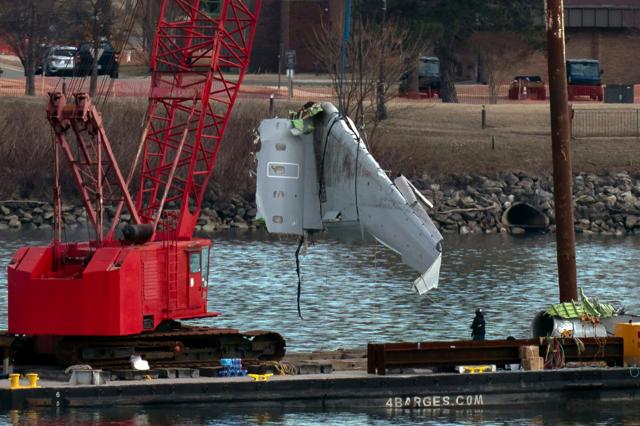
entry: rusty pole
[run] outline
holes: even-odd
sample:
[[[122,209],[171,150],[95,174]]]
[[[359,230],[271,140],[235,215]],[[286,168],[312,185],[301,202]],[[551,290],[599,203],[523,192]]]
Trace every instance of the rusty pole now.
[[[564,9],[563,0],[546,0],[546,17],[548,52],[548,63],[552,143],[554,194],[556,225],[556,235],[558,274],[560,295],[560,302],[566,302],[578,299],[577,290],[574,218],[572,200],[572,171],[570,137],[570,117],[568,103],[564,27]]]

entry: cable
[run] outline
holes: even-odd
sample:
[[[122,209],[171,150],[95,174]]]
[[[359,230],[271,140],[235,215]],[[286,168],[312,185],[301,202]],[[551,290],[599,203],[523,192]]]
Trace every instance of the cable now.
[[[554,369],[561,368],[565,365],[565,355],[563,346],[559,339],[547,336],[546,339],[547,345],[547,349],[545,354],[544,361],[545,366],[549,366],[550,369]]]
[[[358,170],[359,162],[360,144],[362,141],[360,135],[352,128],[351,124],[348,119],[344,119],[347,126],[352,132],[356,139],[357,144],[356,151],[355,169],[354,184],[355,188],[354,189],[355,201],[356,213],[358,222],[360,219],[359,215],[358,196]]]
[[[322,156],[320,164],[320,174],[319,179],[320,183],[319,192],[319,197],[321,203],[326,201],[324,174],[324,167],[329,137],[335,124],[339,121],[344,121],[348,129],[351,130],[357,141],[354,185],[355,203],[357,219],[359,221],[358,191],[358,167],[360,148],[360,144],[362,140],[360,136],[353,128],[346,118],[341,118],[339,116],[335,116],[326,134],[324,143]],[[321,212],[321,218],[322,216],[322,210]]]
[[[97,89],[95,102],[96,106],[101,103],[101,109],[103,109],[111,87],[110,83],[109,91],[105,91],[105,87],[107,84],[108,77],[110,77],[110,73],[104,75]],[[111,57],[109,61],[106,65],[106,71],[110,71],[115,61],[116,53],[115,49],[112,45],[112,53]],[[120,5],[119,15],[122,16],[126,3],[122,2],[121,7]],[[122,46],[124,47],[128,40],[129,35],[127,30]],[[137,2],[134,11],[130,15],[133,19],[136,15]],[[100,57],[96,58],[99,62]],[[126,28],[129,28],[128,24]],[[102,96],[102,102],[100,101]]]
[[[116,56],[121,56],[124,49],[127,45],[134,26],[136,17],[141,3],[140,0],[136,0],[135,6],[129,16],[129,21],[125,31],[122,44],[119,49],[114,49],[110,61],[105,67],[110,71],[115,61]],[[101,105],[101,109],[103,109],[112,90],[114,85],[113,79],[110,78],[110,74],[105,74],[97,85],[93,101],[96,106]],[[84,75],[75,72],[75,67],[64,95],[68,97],[72,94],[88,90],[83,90],[87,82],[87,78],[92,74]],[[122,15],[126,4],[123,2],[120,8],[120,15]],[[92,60],[98,62],[101,57],[97,57]],[[97,52],[92,53],[97,55]]]
[[[135,5],[131,14],[129,24],[125,33],[124,40],[120,48],[117,52],[117,57],[122,57],[122,54],[129,41],[135,23],[139,8],[141,3],[140,0],[136,0]],[[112,92],[114,84],[114,82],[110,74],[106,74],[103,80],[103,89],[107,79],[109,83],[108,87],[105,93],[102,94],[103,97],[102,106],[103,109],[106,104],[107,100]],[[111,60],[107,69],[110,71],[115,61],[116,53],[115,51],[111,58]],[[124,7],[124,2],[121,7],[121,12]]]
[[[329,137],[334,126],[339,120],[339,116],[335,116],[327,132],[324,143],[323,152],[320,164],[320,170],[319,183],[320,181],[319,189],[319,193],[320,203],[326,202],[325,186],[324,179],[324,166],[327,148]],[[322,209],[321,211],[321,218],[322,216]]]
[[[296,271],[298,279],[297,296],[297,308],[299,317],[302,321],[304,319],[301,313],[300,298],[301,300],[301,286],[302,282],[300,270],[300,266],[299,255],[305,239],[304,236],[301,236],[299,242],[298,246],[295,253],[296,265]]]
[[[90,229],[88,216],[85,208],[83,211],[83,213],[85,220],[85,224],[84,222],[86,232],[87,234],[87,241],[91,241]]]
[[[585,345],[581,339],[577,337],[573,337],[573,339],[576,345],[577,349],[577,353],[579,357],[580,357],[582,353],[584,353],[586,349]]]

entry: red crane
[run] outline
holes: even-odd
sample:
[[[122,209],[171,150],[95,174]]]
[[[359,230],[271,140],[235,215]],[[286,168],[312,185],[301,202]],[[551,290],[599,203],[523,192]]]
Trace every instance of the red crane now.
[[[60,92],[50,94],[47,117],[55,133],[55,160],[56,176],[54,212],[55,220],[54,241],[47,247],[21,247],[11,260],[8,268],[9,334],[37,336],[41,346],[49,346],[49,352],[59,351],[61,335],[68,340],[74,336],[126,336],[159,333],[167,339],[175,339],[177,333],[175,320],[199,318],[220,315],[207,309],[210,240],[193,238],[194,228],[229,118],[248,65],[261,0],[163,0],[151,60],[152,75],[146,126],[141,138],[133,165],[125,177],[114,155],[99,112],[87,93],[75,93],[68,98]],[[95,234],[94,241],[67,243],[61,239],[62,215],[59,178],[62,156],[66,161]],[[219,346],[237,338],[237,330],[192,328],[188,328],[189,336],[219,336],[200,345]],[[267,333],[271,355],[283,354],[285,344],[277,333]],[[121,228],[124,211],[130,216],[130,223]],[[75,339],[78,348],[91,339]],[[174,345],[180,353],[184,341]],[[117,237],[117,229],[122,229],[122,238]]]

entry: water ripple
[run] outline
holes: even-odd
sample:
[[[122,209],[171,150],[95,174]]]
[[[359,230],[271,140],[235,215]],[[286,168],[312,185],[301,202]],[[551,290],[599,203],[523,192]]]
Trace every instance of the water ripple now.
[[[360,347],[371,341],[419,341],[469,338],[469,323],[477,306],[486,311],[487,338],[529,337],[529,324],[535,313],[558,300],[554,236],[546,235],[522,238],[505,235],[467,237],[447,236],[439,287],[424,297],[417,297],[410,292],[410,284],[417,274],[401,264],[398,256],[374,243],[347,245],[328,239],[320,239],[310,246],[301,263],[303,275],[302,305],[303,321],[298,318],[296,304],[295,241],[254,232],[218,234],[214,236],[210,284],[209,309],[223,312],[224,317],[195,321],[200,324],[244,329],[267,329],[280,332],[286,337],[289,350],[297,351]],[[577,255],[579,283],[588,295],[597,296],[600,300],[622,303],[634,312],[640,312],[639,283],[636,260],[640,255],[640,239],[629,237],[593,237],[578,239]],[[7,323],[6,266],[13,252],[21,245],[47,244],[51,235],[35,232],[0,233],[0,325],[4,329]]]

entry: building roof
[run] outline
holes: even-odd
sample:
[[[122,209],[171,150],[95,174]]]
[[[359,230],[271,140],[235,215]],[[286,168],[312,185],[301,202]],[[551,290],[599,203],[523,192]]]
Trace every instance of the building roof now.
[[[636,8],[640,8],[640,2],[637,0],[565,0],[565,7],[594,7],[601,8],[615,7]]]
[[[640,0],[565,0],[565,23],[568,28],[613,28],[621,29],[640,28]]]

